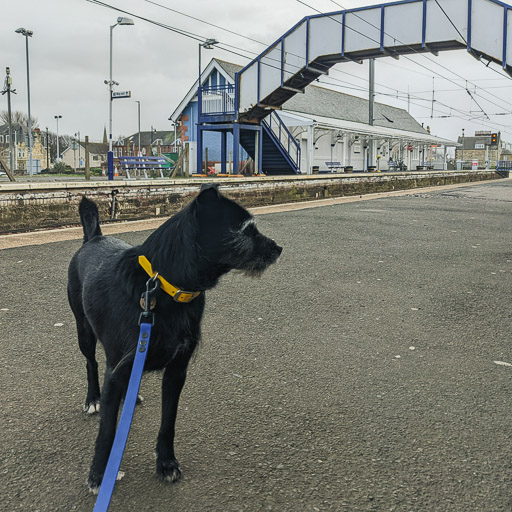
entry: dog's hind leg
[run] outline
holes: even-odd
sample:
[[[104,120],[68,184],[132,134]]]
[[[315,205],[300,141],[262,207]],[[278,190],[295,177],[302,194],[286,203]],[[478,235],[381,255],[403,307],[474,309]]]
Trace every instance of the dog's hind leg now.
[[[87,394],[83,410],[89,414],[93,414],[100,411],[100,390],[98,374],[98,365],[96,359],[96,349],[97,339],[89,323],[85,317],[80,318],[78,314],[76,317],[79,347],[86,360],[88,387]]]
[[[88,479],[89,489],[96,494],[101,483],[108,460],[116,432],[116,424],[121,400],[125,393],[128,385],[132,364],[121,367],[113,373],[110,368],[106,369],[103,388],[101,396],[100,425],[95,447],[95,452]]]
[[[73,279],[68,286],[68,300],[76,321],[78,340],[80,350],[86,359],[88,390],[83,410],[89,414],[95,413],[99,411],[100,393],[98,374],[98,366],[96,360],[96,351],[97,339],[90,324],[87,319],[81,301],[81,289],[73,289],[71,285],[79,281]]]
[[[181,472],[178,461],[175,456],[174,449],[175,424],[179,399],[185,382],[188,363],[192,352],[181,355],[166,367],[163,378],[162,385],[162,415],[161,426],[158,437],[156,450],[157,456],[157,465],[156,469],[159,479],[163,481],[172,482],[178,480],[181,476]]]

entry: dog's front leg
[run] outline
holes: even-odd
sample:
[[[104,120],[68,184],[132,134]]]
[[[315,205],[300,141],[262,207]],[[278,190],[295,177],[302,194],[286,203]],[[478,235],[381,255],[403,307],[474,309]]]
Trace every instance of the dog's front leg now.
[[[100,425],[95,447],[95,452],[89,475],[88,482],[90,490],[95,493],[98,491],[102,480],[116,432],[116,426],[119,408],[121,400],[127,388],[130,374],[130,366],[126,365],[115,371],[114,375],[108,367],[105,373],[104,383],[101,395],[100,408]]]
[[[167,366],[164,373],[162,384],[162,419],[156,447],[157,459],[157,474],[160,480],[169,482],[173,482],[177,480],[181,477],[181,471],[178,462],[175,457],[174,448],[175,424],[179,399],[182,390],[186,379],[186,370],[188,363],[188,356],[184,359],[180,358]]]

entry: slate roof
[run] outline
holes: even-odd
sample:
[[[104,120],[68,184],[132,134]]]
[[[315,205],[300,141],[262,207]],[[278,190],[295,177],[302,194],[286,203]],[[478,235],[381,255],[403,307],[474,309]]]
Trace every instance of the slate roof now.
[[[92,142],[88,142],[89,153],[94,154],[102,155],[102,154],[106,155],[108,152],[108,144]],[[85,144],[84,143],[80,144],[85,148]]]
[[[369,100],[314,85],[310,85],[305,88],[305,94],[297,94],[283,104],[283,110],[338,119],[348,121],[368,124],[369,112]],[[376,102],[374,102],[374,125],[378,126],[425,134],[428,133],[406,110]],[[234,79],[235,73],[241,70],[242,66],[217,59],[213,59]]]
[[[291,98],[283,105],[283,109],[306,114],[323,116],[348,121],[368,124],[369,114],[369,100],[324,88],[310,85],[305,90],[305,94],[297,94]],[[405,110],[376,102],[374,102],[374,125],[376,126],[427,134],[426,130]]]
[[[89,153],[99,155],[107,155],[108,151],[108,144],[95,142],[89,142],[88,145]],[[61,152],[62,154],[68,151],[72,151],[74,150],[69,146],[62,151]],[[85,151],[85,142],[82,140],[80,144],[81,149]],[[78,146],[77,149],[78,151]]]
[[[228,73],[230,77],[234,80],[236,71],[237,72],[244,68],[243,67],[239,65],[222,60],[215,58],[214,60]]]
[[[459,136],[457,142],[462,146],[458,149],[471,150],[477,149],[476,144],[484,144],[490,145],[491,141],[491,135],[471,136],[464,136],[466,137]],[[482,150],[485,148],[478,148]]]
[[[174,140],[174,131],[140,131],[141,139],[141,146],[149,146],[153,142],[159,139],[163,140],[162,141],[162,145],[171,145]],[[134,143],[138,146],[138,132],[137,132],[125,138],[125,144],[128,138],[132,144]]]

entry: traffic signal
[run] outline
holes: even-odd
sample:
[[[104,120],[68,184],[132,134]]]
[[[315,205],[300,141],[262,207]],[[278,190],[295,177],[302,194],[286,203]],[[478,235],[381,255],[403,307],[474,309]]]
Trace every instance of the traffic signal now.
[[[498,134],[496,133],[492,133],[491,136],[491,145],[497,145],[498,143]]]

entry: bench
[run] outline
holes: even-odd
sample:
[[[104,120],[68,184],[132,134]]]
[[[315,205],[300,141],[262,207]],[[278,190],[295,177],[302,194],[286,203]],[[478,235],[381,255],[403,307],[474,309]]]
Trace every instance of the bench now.
[[[148,180],[148,171],[154,172],[155,171],[159,171],[160,177],[164,179],[163,170],[169,169],[168,168],[167,160],[163,157],[153,156],[120,156],[119,161],[121,168],[125,171],[127,179],[135,179],[137,172],[139,177],[142,171],[144,174],[144,178]],[[130,173],[134,173],[133,178]]]
[[[496,162],[496,172],[502,176],[503,177],[508,177],[510,172],[511,170],[512,172],[512,161],[502,160]]]
[[[330,171],[343,169],[341,162],[335,161],[331,161],[329,162],[325,162],[326,165]]]

